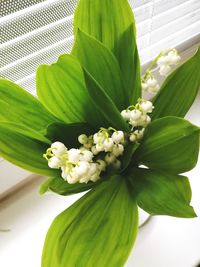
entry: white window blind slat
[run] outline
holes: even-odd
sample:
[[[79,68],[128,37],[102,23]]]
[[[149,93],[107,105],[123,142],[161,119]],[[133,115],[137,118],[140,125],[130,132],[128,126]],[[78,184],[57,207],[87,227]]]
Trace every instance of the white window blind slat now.
[[[192,16],[195,11],[200,8],[200,1],[198,0],[190,0],[188,1],[183,1],[185,2],[180,5],[176,6],[175,7],[170,9],[166,9],[163,13],[156,15],[154,11],[154,15],[152,19],[152,31],[153,31],[165,25],[167,26],[167,24],[171,22],[175,22],[176,24],[180,24],[180,27],[183,25],[178,22],[180,21],[175,21],[189,14]],[[191,24],[190,23],[190,22],[186,20],[187,25]]]
[[[151,43],[155,43],[160,41],[158,40],[163,40],[167,36],[173,35],[174,33],[178,33],[184,29],[191,26],[193,24],[197,25],[200,20],[200,8],[198,9],[197,9],[193,12],[178,18],[177,20],[174,20],[167,24],[154,31],[152,31],[151,38]]]
[[[155,16],[167,11],[171,9],[181,8],[180,7],[181,5],[186,3],[190,1],[191,0],[175,0],[177,1],[171,0],[155,0],[154,3],[154,14]],[[194,2],[198,2],[198,0],[193,0]]]
[[[63,40],[63,37],[67,38],[72,36],[73,32],[72,25],[72,16],[69,16],[66,20],[66,18],[63,19],[46,26],[24,35],[10,42],[8,42],[2,46],[2,52],[4,56],[2,60],[2,67],[13,62],[25,57],[30,54],[30,50],[33,53],[37,51],[44,48],[48,45],[52,45],[57,42]],[[23,47],[23,49],[19,48]]]
[[[73,14],[77,1],[71,0],[57,0],[51,1],[49,0],[23,10],[16,15],[12,14],[7,17],[3,17],[0,22],[1,22],[1,26],[2,34],[1,42],[3,43],[18,37],[19,36],[35,30],[49,24],[67,17]]]
[[[15,13],[21,10],[26,8],[37,4],[38,3],[45,1],[46,0],[30,0],[16,1],[12,1],[12,6],[11,4],[11,0],[3,0],[1,5],[2,5],[1,17],[7,16],[7,15]]]
[[[198,32],[200,28],[200,22],[193,24],[177,33],[175,33],[156,43],[149,46],[141,51],[141,62],[148,62],[149,58],[153,58],[157,55],[159,50],[160,51],[166,48],[171,47],[184,46],[184,43],[189,43],[192,47],[192,44],[196,44],[197,48],[200,43],[200,33],[198,33]]]

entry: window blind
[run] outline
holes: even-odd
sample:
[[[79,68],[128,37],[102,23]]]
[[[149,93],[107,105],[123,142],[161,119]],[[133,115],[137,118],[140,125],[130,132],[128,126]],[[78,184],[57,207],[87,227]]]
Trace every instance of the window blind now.
[[[0,49],[1,53],[0,62],[0,76],[16,82],[32,93],[35,91],[35,72],[39,64],[44,63],[51,63],[57,60],[58,56],[61,54],[70,52],[73,41],[73,14],[78,0],[48,0],[44,1],[38,0],[5,0],[0,3],[1,16],[0,20],[1,34],[1,40]],[[130,5],[134,12],[137,25],[137,39],[141,62],[144,63],[148,61],[162,49],[168,47],[173,47],[185,42],[190,39],[196,37],[200,38],[200,0],[195,0],[130,0]]]
[[[43,63],[49,64],[56,61],[61,54],[70,52],[73,42],[73,14],[78,0],[4,0],[0,2],[0,77],[14,81],[33,94],[35,93],[35,72],[38,66]],[[137,26],[137,41],[142,64],[148,63],[160,50],[169,47],[175,47],[186,43],[191,40],[195,40],[195,42],[200,42],[200,0],[195,0],[129,0],[132,10],[133,8]],[[8,163],[0,160],[0,168],[7,180],[5,185],[0,184],[1,189],[0,193],[26,177],[28,172],[21,171],[16,167],[14,173],[19,173],[15,178],[10,171],[13,167],[8,165]]]

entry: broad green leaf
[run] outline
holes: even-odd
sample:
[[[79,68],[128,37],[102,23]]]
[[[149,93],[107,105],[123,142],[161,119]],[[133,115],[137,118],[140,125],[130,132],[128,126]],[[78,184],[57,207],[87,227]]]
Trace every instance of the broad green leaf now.
[[[141,95],[140,80],[140,68],[135,36],[136,36],[135,29],[135,22],[132,10],[127,0],[97,0],[93,1],[89,0],[80,0],[75,13],[74,19],[75,35],[78,29],[80,29],[92,36],[101,42],[114,53],[119,63],[124,79],[124,84],[126,89],[129,94],[129,104],[134,104]]]
[[[75,44],[73,49],[73,53],[79,60],[81,64],[91,75],[100,85],[112,100],[120,111],[127,107],[129,103],[128,95],[123,86],[119,64],[113,54],[101,43],[95,39],[78,29],[76,37]]]
[[[125,146],[125,150],[121,161],[122,163],[122,171],[123,171],[127,168],[130,163],[132,159],[133,155],[138,148],[140,144],[141,143],[134,143],[130,142],[126,148]]]
[[[35,173],[38,173],[43,175],[52,176],[58,175],[59,171],[55,170],[49,168],[47,162],[43,157],[43,155],[46,151],[49,145],[30,137],[24,135],[15,131],[10,128],[0,124],[0,155],[7,160],[16,165],[23,168]]]
[[[54,114],[64,122],[67,123],[84,122],[88,122],[95,126],[101,126],[105,124],[103,120],[92,101],[86,89],[84,79],[83,72],[81,67],[77,59],[70,55],[62,55],[57,62],[51,65],[42,65],[38,67],[36,80],[37,88],[37,94],[40,100],[47,109]]]
[[[198,49],[197,53],[190,59],[181,66],[174,71],[165,81],[161,87],[159,92],[153,101],[155,108],[152,114],[152,119],[160,118],[161,117],[173,115],[172,116],[184,117],[190,108],[194,101],[200,87],[200,49]]]
[[[89,267],[93,266],[100,267],[122,267],[127,259],[136,237],[138,226],[138,214],[135,199],[130,192],[124,178],[119,176],[114,176],[109,180],[104,182],[97,186],[57,217],[52,224],[48,232],[44,246],[42,260],[42,267],[53,267],[80,266]]]
[[[88,182],[87,184],[83,183],[70,184],[65,181],[62,177],[58,176],[56,177],[47,179],[40,187],[40,193],[43,194],[50,190],[58,194],[63,195],[69,195],[85,191],[90,189],[98,185],[102,182],[102,179],[96,182]]]
[[[139,163],[147,166],[152,169],[166,170],[166,172],[171,173],[182,173],[190,170],[196,165],[198,157],[199,151],[199,137],[200,129],[187,121],[181,118],[173,117],[166,117],[153,121],[146,130],[144,137],[139,148],[134,155],[133,159]]]
[[[130,175],[129,179],[137,196],[137,202],[139,206],[147,212],[153,215],[168,215],[178,217],[189,218],[196,217],[195,213],[192,206],[190,206],[191,196],[191,190],[189,182],[187,177],[173,174],[169,174],[166,172],[155,171],[147,169],[137,169],[135,167]]]
[[[89,93],[100,114],[104,117],[104,121],[106,122],[106,126],[110,127],[110,126],[115,128],[116,129],[120,129],[125,131],[129,131],[128,125],[127,124],[123,119],[120,113],[114,103],[104,91],[102,88],[93,78],[85,69],[84,73],[86,85]],[[105,128],[105,125],[101,125],[104,126]]]
[[[47,144],[51,144],[51,143],[50,139],[46,138],[43,134],[30,128],[23,126],[23,125],[11,122],[0,122],[1,127],[2,126],[5,126],[6,128],[18,133],[22,134],[26,136],[37,140],[43,142]]]
[[[63,143],[69,148],[73,148],[77,147],[77,148],[81,146],[79,142],[78,141],[78,136],[82,134],[86,134],[88,136],[95,133],[95,130],[90,127],[90,125],[83,123],[64,124],[60,123],[54,123],[47,128],[47,138],[51,140],[52,142],[59,141]]]
[[[56,122],[56,120],[42,105],[37,99],[17,85],[11,81],[0,79],[0,121],[18,123],[25,127],[28,127],[36,131],[45,132],[47,126],[51,123]]]
[[[129,100],[129,104],[136,104],[138,99],[141,98],[141,79],[140,60],[137,47],[133,24],[131,24],[125,31],[122,35],[120,39],[118,51],[117,52],[118,56],[118,60],[120,63],[120,65],[124,81],[124,85],[128,94]]]

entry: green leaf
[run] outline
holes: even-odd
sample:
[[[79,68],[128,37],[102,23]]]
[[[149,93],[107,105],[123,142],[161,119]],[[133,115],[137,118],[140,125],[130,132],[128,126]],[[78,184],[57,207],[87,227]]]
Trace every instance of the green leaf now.
[[[129,131],[129,128],[127,124],[123,119],[120,113],[115,105],[109,97],[104,91],[102,88],[93,78],[85,69],[84,73],[86,85],[91,98],[99,111],[99,112],[104,118],[105,124],[107,125],[103,125],[101,126],[108,127],[113,127],[116,129],[120,129],[125,131]]]
[[[23,125],[11,122],[0,122],[1,127],[2,126],[4,126],[8,129],[12,130],[14,132],[20,133],[28,137],[38,140],[47,144],[51,144],[51,141],[44,136],[45,135],[41,133],[30,128],[23,126]]]
[[[58,177],[50,178],[43,183],[40,187],[40,194],[43,194],[50,190],[56,193],[61,195],[65,195],[65,196],[81,192],[88,190],[98,185],[102,182],[102,179],[96,182],[88,182],[87,184],[83,183],[70,184],[61,177],[60,176],[56,176]]]
[[[69,124],[55,123],[51,125],[50,125],[47,130],[47,135],[46,135],[48,139],[52,140],[52,142],[58,141],[64,143],[67,148],[71,148],[80,147],[80,143],[78,141],[78,136],[82,134],[86,134],[88,136],[95,133],[95,130],[90,127],[91,126],[86,123],[77,123]]]
[[[136,237],[138,226],[138,216],[136,203],[134,198],[130,193],[124,178],[119,176],[114,176],[109,180],[101,184],[93,189],[55,219],[48,232],[43,250],[42,263],[42,267],[52,267],[81,266],[88,267],[92,266],[101,267],[118,267],[123,266],[133,245]]]
[[[52,182],[55,178],[51,177],[49,178],[42,183],[39,188],[39,194],[42,195],[46,193],[49,189],[49,187]]]
[[[25,127],[28,127],[36,131],[40,131],[41,133],[45,133],[46,128],[49,124],[57,121],[42,105],[37,99],[17,85],[7,80],[0,79],[0,121],[9,122],[20,124]]]
[[[1,124],[0,127],[0,155],[7,160],[16,165],[23,168],[35,173],[38,173],[43,175],[52,176],[58,175],[59,171],[57,170],[49,169],[46,159],[43,158],[43,154],[47,151],[45,150],[50,146],[33,138],[31,138],[13,130],[5,125]]]
[[[125,149],[124,154],[121,161],[122,163],[122,171],[123,171],[127,168],[130,163],[132,159],[133,155],[138,148],[140,144],[141,143],[133,143],[131,141]]]
[[[120,63],[120,65],[124,81],[124,85],[127,91],[129,99],[129,105],[134,104],[136,104],[139,98],[141,98],[141,79],[140,60],[137,47],[134,29],[134,25],[132,24],[131,24],[122,35],[119,42],[119,47],[117,53],[118,60]]]
[[[89,0],[80,0],[75,13],[74,19],[75,35],[76,35],[78,29],[80,29],[92,36],[104,44],[109,49],[112,51],[118,60],[124,79],[124,83],[125,87],[129,93],[129,104],[134,104],[141,95],[140,80],[140,66],[136,43],[135,22],[132,10],[127,0],[97,0],[93,1]]]
[[[197,217],[193,209],[190,205],[191,197],[191,190],[189,182],[187,177],[179,175],[169,174],[164,172],[154,171],[147,169],[138,169],[134,168],[129,178],[132,185],[137,196],[137,202],[139,206],[147,212],[153,215],[168,215],[177,217],[190,218]]]
[[[152,119],[154,119],[166,116],[171,116],[169,115],[180,117],[184,117],[190,108],[194,101],[198,92],[200,85],[200,49],[198,49],[197,53],[190,59],[185,63],[174,71],[165,81],[161,87],[159,92],[153,101],[155,108],[152,114]]]
[[[104,125],[104,121],[97,110],[90,97],[85,86],[84,78],[82,69],[77,59],[70,55],[62,55],[57,62],[51,65],[42,65],[38,67],[36,79],[37,89],[37,93],[40,100],[47,109],[54,114],[64,122],[66,123],[87,122],[91,123],[91,125],[98,127]]]
[[[75,45],[73,49],[73,53],[79,60],[81,64],[100,85],[112,100],[120,111],[127,107],[129,103],[128,95],[123,86],[121,75],[121,71],[118,63],[116,59],[112,53],[101,43],[95,39],[90,36],[79,30],[78,31],[76,37]]]
[[[146,130],[144,137],[139,148],[134,155],[134,160],[141,164],[145,165],[152,169],[165,170],[170,173],[182,173],[190,170],[196,165],[198,157],[199,151],[199,137],[200,129],[187,121],[183,119],[175,117],[166,117],[153,121]]]

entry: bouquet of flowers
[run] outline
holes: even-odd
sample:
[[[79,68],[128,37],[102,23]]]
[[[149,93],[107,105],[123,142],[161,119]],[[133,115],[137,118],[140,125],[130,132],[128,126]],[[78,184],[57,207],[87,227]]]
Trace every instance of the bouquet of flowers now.
[[[36,77],[37,91],[37,98],[31,95],[13,82],[0,79],[0,155],[9,161],[29,171],[49,177],[41,186],[40,192],[44,193],[49,190],[62,195],[66,195],[90,190],[69,208],[56,217],[47,234],[42,257],[42,267],[108,267],[119,267],[124,265],[135,241],[138,229],[138,206],[152,215],[167,215],[186,218],[196,217],[195,212],[190,204],[191,198],[191,191],[188,178],[180,174],[190,170],[195,167],[198,157],[200,128],[183,119],[196,97],[200,84],[200,51],[173,72],[171,66],[179,63],[180,57],[175,49],[164,50],[155,59],[141,78],[140,63],[136,42],[136,33],[134,17],[127,0],[80,0],[74,16],[74,30],[75,42],[70,54],[61,55],[55,64],[39,66]],[[155,65],[161,74],[167,77],[160,87],[152,72]],[[142,98],[142,92],[149,92],[152,96],[151,102]]]

